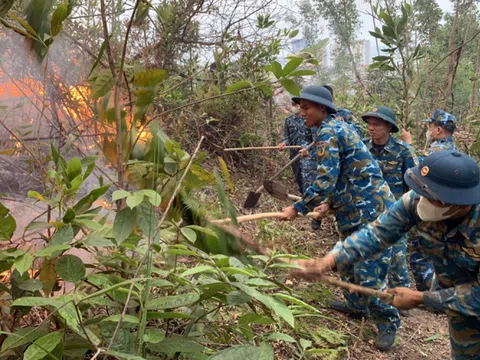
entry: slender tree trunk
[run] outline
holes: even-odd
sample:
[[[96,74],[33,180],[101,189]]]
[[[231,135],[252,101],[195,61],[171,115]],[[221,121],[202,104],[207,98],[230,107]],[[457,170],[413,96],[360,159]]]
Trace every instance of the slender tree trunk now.
[[[477,43],[477,52],[476,65],[476,69],[474,77],[472,83],[472,91],[470,101],[470,112],[471,110],[472,112],[476,105],[477,99],[477,92],[476,85],[478,78],[480,75],[480,37]]]
[[[376,28],[376,22],[374,13],[373,8],[372,0],[369,0],[369,4],[370,6],[372,19],[374,28]],[[380,55],[380,52],[378,40],[376,37],[375,39],[377,54],[378,55]]]
[[[452,97],[453,87],[454,77],[455,79],[456,68],[458,65],[459,57],[460,59],[461,48],[451,54],[448,59],[447,75],[445,83],[444,97],[447,102]],[[456,0],[455,5],[455,14],[450,34],[449,43],[449,52],[453,52],[456,46],[455,39],[457,30],[459,13],[460,11],[460,0]]]

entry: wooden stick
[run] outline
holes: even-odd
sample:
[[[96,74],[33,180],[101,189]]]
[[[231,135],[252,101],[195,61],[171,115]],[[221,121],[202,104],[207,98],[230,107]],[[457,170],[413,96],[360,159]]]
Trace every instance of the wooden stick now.
[[[300,146],[285,146],[282,148],[281,148],[278,146],[267,146],[263,147],[251,147],[231,148],[226,148],[223,150],[227,152],[230,151],[236,151],[255,150],[272,150],[291,149],[299,149],[302,147]]]
[[[269,212],[267,213],[260,213],[248,215],[245,215],[237,217],[237,222],[240,223],[265,219],[276,219],[281,218],[284,212]],[[211,223],[216,224],[227,224],[231,222],[231,218],[227,218],[223,219],[214,219],[210,220]],[[303,217],[310,218],[316,219],[319,215],[319,212],[310,212]],[[304,215],[298,214],[302,217]]]
[[[336,278],[324,275],[318,276],[318,280],[329,284],[338,287],[345,289],[351,293],[357,293],[372,297],[377,297],[387,303],[391,303],[394,297],[393,295],[379,290],[364,287],[337,279]],[[246,245],[252,248],[262,255],[271,256],[273,250],[262,246],[255,241],[251,237],[232,225],[226,225],[223,223],[219,223],[214,220],[207,218],[207,221],[213,224],[218,228],[234,236],[242,241]],[[282,262],[292,263],[292,261],[279,260]],[[255,214],[259,216],[263,214]],[[308,214],[314,214],[313,212]]]

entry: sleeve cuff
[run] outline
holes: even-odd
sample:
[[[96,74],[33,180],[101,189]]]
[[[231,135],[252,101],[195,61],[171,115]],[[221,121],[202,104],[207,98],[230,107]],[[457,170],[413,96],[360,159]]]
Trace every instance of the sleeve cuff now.
[[[337,266],[337,267],[341,267],[349,263],[348,258],[345,253],[343,246],[343,242],[339,241],[335,244],[335,245],[333,249],[329,252],[329,255],[331,255],[335,258],[335,262]]]
[[[447,292],[448,288],[444,290],[436,291],[427,291],[423,293],[423,302],[426,309],[439,312],[445,312],[444,302],[445,296],[448,296]]]
[[[296,210],[303,215],[306,215],[309,211],[307,207],[305,202],[302,200],[296,201],[293,205]]]

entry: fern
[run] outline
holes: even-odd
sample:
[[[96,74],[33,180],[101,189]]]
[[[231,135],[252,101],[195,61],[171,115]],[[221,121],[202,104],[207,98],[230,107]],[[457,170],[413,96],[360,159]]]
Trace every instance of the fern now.
[[[181,195],[182,195],[182,201],[184,204],[186,209],[190,210],[194,215],[199,217],[203,217],[207,214],[205,209],[199,201],[195,198],[191,196],[187,192],[183,191]]]
[[[223,159],[222,157],[218,156],[218,160],[220,168],[227,184],[231,193],[235,192],[235,188],[230,175],[227,165]]]

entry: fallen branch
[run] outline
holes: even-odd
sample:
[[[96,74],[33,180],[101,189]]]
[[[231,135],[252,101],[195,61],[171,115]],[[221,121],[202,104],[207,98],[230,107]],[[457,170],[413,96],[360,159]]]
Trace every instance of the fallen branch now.
[[[320,275],[317,279],[328,284],[345,289],[351,293],[356,293],[372,297],[376,297],[387,303],[391,303],[393,299],[393,295],[382,291],[369,288],[350,283],[325,275]],[[206,220],[211,223],[221,230],[234,236],[242,241],[246,245],[263,255],[270,256],[272,255],[272,250],[259,244],[253,239],[251,237],[232,225],[225,225],[225,223],[219,223],[211,219]],[[287,261],[279,259],[281,261],[287,263],[295,263],[292,261]],[[315,213],[310,213],[306,216],[312,214],[318,215]],[[265,215],[263,214],[255,214],[258,215]],[[242,218],[240,217],[236,219]]]
[[[281,212],[270,212],[266,213],[260,213],[248,215],[241,216],[237,217],[237,222],[240,223],[265,219],[278,219],[282,217],[283,213]],[[211,223],[216,225],[219,224],[226,224],[231,223],[231,218],[226,218],[224,219],[214,219],[210,220]],[[302,217],[314,219],[318,218],[319,214],[318,212],[311,212]]]

